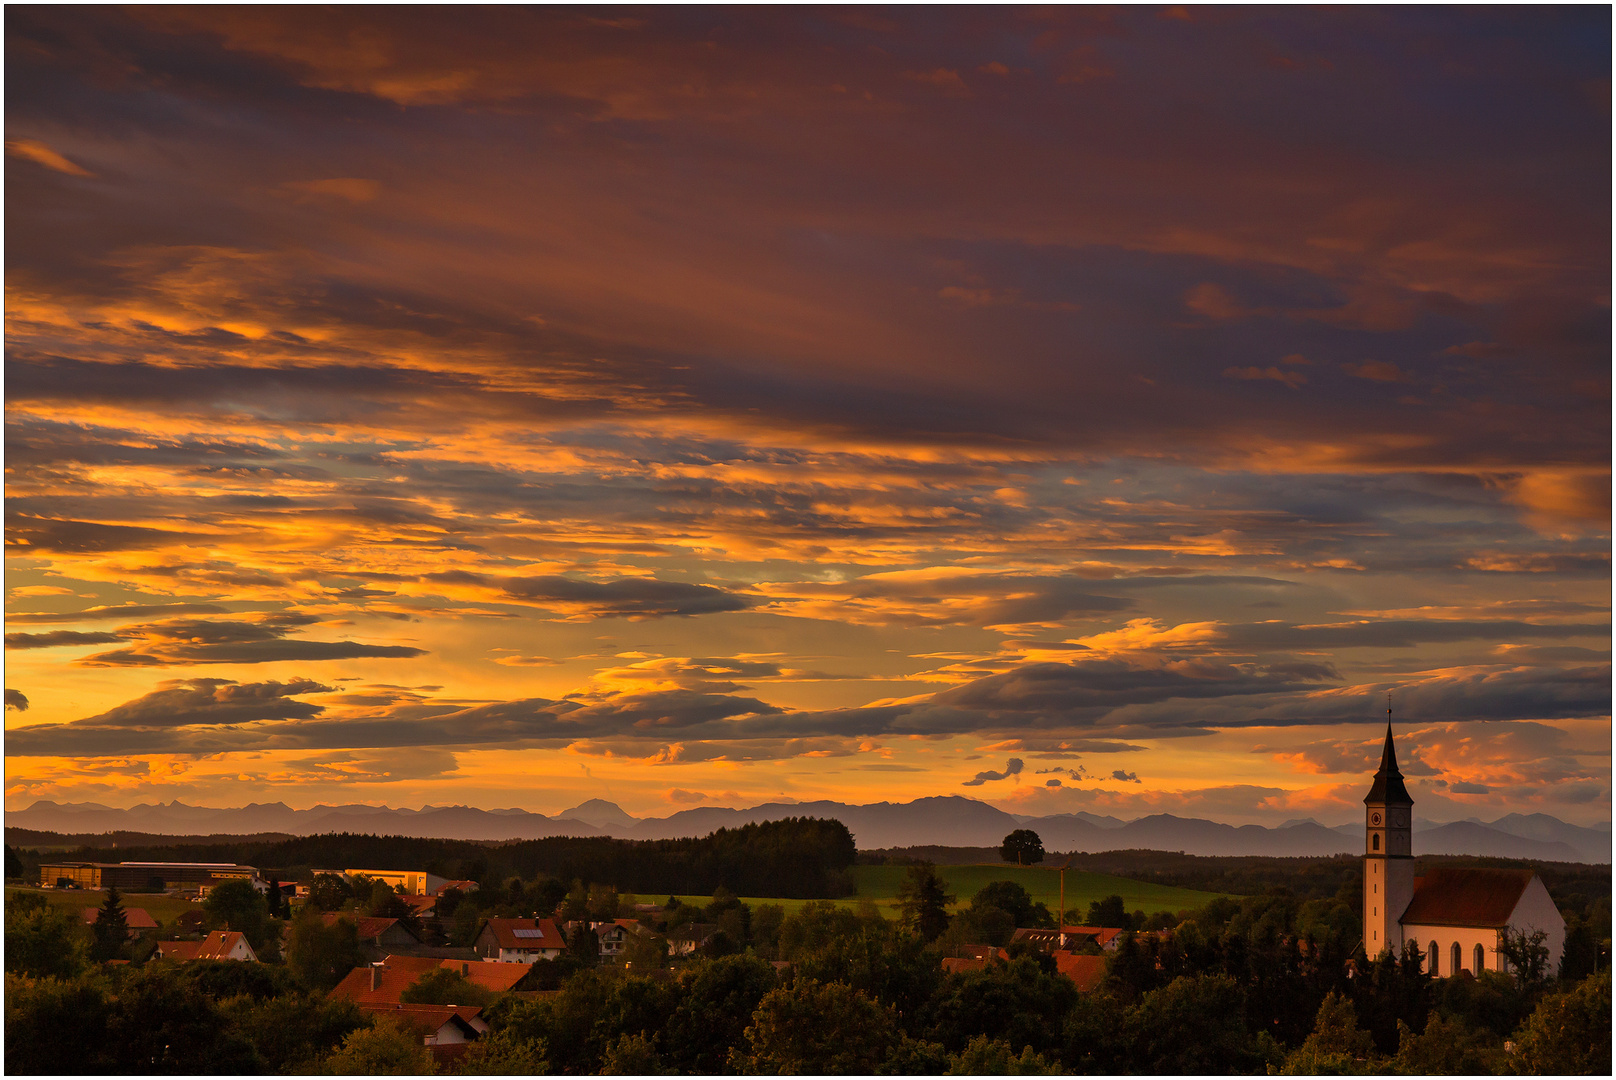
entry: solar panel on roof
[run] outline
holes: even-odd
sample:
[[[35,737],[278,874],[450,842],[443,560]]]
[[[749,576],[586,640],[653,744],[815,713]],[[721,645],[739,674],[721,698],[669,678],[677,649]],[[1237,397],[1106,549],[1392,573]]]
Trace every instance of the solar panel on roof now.
[[[541,929],[531,928],[519,928],[512,931],[514,936],[518,938],[540,938],[544,937],[544,931]]]

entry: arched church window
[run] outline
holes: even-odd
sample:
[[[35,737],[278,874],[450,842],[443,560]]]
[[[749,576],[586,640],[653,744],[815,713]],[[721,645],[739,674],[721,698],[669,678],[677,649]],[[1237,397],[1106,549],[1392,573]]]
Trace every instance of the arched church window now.
[[[1429,970],[1432,977],[1437,977],[1439,974],[1439,966],[1440,952],[1438,943],[1434,940],[1430,941],[1429,956]]]
[[[1380,851],[1380,838],[1378,834],[1374,834],[1372,837],[1372,849],[1376,851]]]
[[[1478,943],[1474,948],[1474,973],[1478,975],[1485,969],[1485,953],[1483,945]]]
[[[1462,967],[1462,952],[1460,943],[1454,942],[1451,948],[1451,968],[1452,974],[1457,975]]]

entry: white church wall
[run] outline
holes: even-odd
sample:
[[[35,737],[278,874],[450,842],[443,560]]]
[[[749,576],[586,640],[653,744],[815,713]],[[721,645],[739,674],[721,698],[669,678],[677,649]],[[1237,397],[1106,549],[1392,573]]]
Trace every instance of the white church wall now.
[[[1544,943],[1549,950],[1548,974],[1557,976],[1565,942],[1565,922],[1540,878],[1534,875],[1508,921],[1512,932],[1529,934],[1536,930],[1543,930],[1548,934]]]
[[[1459,967],[1475,975],[1474,952],[1477,945],[1483,946],[1485,970],[1496,971],[1503,970],[1497,948],[1499,939],[1498,930],[1491,928],[1411,925],[1403,926],[1404,938],[1418,943],[1425,960],[1425,971],[1432,971],[1430,950],[1432,941],[1438,945],[1436,973],[1438,977],[1447,978],[1455,974],[1452,958],[1452,948],[1455,943],[1459,943],[1461,959]]]

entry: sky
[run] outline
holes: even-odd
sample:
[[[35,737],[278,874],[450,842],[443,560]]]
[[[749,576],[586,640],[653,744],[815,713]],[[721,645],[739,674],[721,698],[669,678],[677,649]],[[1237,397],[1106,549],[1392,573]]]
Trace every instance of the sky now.
[[[1417,817],[1441,821],[1541,812],[1584,825],[1611,820],[1611,15],[1608,8],[808,8],[12,8],[6,10],[6,807],[55,802],[517,807],[549,814],[597,797],[644,817],[702,805],[967,795],[1017,813],[1179,814],[1242,823],[1358,821],[1390,707]]]

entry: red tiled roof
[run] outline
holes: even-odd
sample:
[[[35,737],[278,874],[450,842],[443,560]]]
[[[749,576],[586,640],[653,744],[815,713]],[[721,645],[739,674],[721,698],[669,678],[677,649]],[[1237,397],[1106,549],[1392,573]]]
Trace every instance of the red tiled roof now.
[[[374,1015],[398,1017],[411,1027],[425,1035],[435,1034],[451,1023],[458,1024],[472,1039],[488,1029],[485,1023],[480,1020],[480,1006],[447,1006],[377,1002],[359,1002],[359,1008]]]
[[[196,958],[202,946],[203,942],[173,941],[159,943],[159,955],[165,959],[173,959],[179,961],[191,960]]]
[[[514,950],[566,949],[565,941],[552,919],[515,918],[488,918],[484,923],[492,932],[499,948]],[[528,931],[540,931],[536,936],[516,936],[517,929]]]
[[[1056,963],[1057,971],[1071,980],[1080,992],[1086,993],[1095,989],[1104,977],[1106,970],[1106,959],[1101,956],[1078,954],[1061,950],[1052,953]]]
[[[230,953],[237,943],[244,942],[244,936],[241,932],[215,931],[209,933],[206,939],[201,943],[195,959],[214,959],[221,960],[230,958]]]
[[[438,895],[451,888],[457,889],[462,892],[478,891],[479,887],[477,881],[467,880],[452,880],[446,882],[436,890]]]
[[[485,989],[498,993],[506,992],[512,989],[531,972],[533,965],[529,963],[513,963],[493,961],[465,961],[446,959],[441,962],[441,967],[459,972],[470,982]]]
[[[1413,897],[1400,918],[1401,923],[1407,925],[1440,925],[1498,927],[1505,926],[1535,873],[1530,870],[1475,868],[1449,868],[1429,871],[1425,876],[1416,878]]]
[[[400,896],[402,901],[411,908],[417,917],[427,916],[435,913],[438,897],[434,895],[412,895]]]
[[[334,998],[343,998],[361,1003],[399,1003],[402,992],[428,972],[439,968],[440,962],[437,958],[389,956],[382,966],[363,965],[353,968],[348,974],[327,996]],[[375,977],[375,987],[371,988],[373,972]]]
[[[327,927],[334,925],[339,919],[355,923],[358,937],[361,942],[375,940],[399,922],[398,918],[363,916],[358,916],[351,912],[327,912],[321,917]]]
[[[128,928],[132,931],[140,929],[155,929],[158,925],[144,908],[124,908]],[[96,920],[100,909],[96,907],[87,907],[82,909],[84,920],[87,924],[93,924]]]

